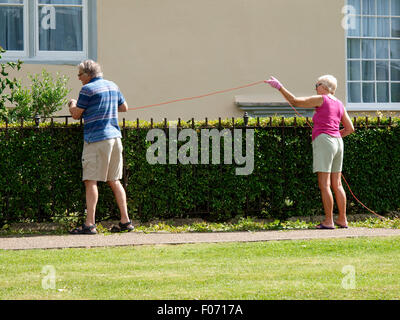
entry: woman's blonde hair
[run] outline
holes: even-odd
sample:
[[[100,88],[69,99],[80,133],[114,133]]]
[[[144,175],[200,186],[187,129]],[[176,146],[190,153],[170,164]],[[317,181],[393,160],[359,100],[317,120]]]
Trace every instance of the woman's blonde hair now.
[[[101,66],[96,62],[92,60],[86,60],[84,61],[78,65],[79,70],[93,78],[98,77],[103,77],[103,72],[102,74]]]
[[[325,87],[326,87],[331,94],[335,94],[338,84],[337,80],[334,76],[330,75],[325,75],[323,76],[322,76],[318,79],[318,83],[320,83]]]

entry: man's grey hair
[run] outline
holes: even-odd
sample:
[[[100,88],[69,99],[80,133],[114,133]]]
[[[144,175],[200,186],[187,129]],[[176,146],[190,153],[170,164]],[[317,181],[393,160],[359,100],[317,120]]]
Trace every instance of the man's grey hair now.
[[[78,65],[79,70],[83,73],[87,74],[88,75],[92,78],[101,77],[103,77],[103,72],[102,74],[101,66],[96,62],[92,60],[85,60]]]

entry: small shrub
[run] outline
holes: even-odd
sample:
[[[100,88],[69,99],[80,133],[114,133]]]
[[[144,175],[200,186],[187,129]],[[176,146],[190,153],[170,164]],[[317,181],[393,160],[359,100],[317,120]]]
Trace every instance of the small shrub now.
[[[19,60],[16,62],[11,62],[1,63],[0,66],[1,70],[0,71],[0,120],[6,121],[5,120],[9,119],[9,112],[8,105],[10,105],[14,102],[14,98],[13,91],[16,90],[20,87],[20,82],[16,78],[10,79],[9,76],[9,70],[20,70],[23,62]],[[0,46],[0,61],[3,55],[6,51]]]
[[[68,78],[58,73],[54,77],[44,69],[41,74],[29,75],[31,82],[30,88],[23,88],[19,82],[19,84],[14,91],[14,100],[15,108],[11,110],[9,119],[11,122],[23,119],[31,119],[38,115],[45,118],[51,116],[62,108],[67,102],[66,97],[71,90],[67,88]]]

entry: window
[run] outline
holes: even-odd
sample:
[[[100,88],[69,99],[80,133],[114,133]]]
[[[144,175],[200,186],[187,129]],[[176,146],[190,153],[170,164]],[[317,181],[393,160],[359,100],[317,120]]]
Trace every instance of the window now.
[[[26,8],[24,0],[0,0],[0,46],[1,46],[10,52],[10,54],[17,55],[24,53],[25,49],[25,42],[26,34],[25,30],[26,18]]]
[[[348,0],[348,4],[352,9],[349,16],[353,19],[353,24],[347,31],[347,99],[350,109],[356,110],[362,106],[363,110],[370,108],[375,109],[398,110],[400,106],[400,0]]]
[[[8,51],[4,57],[8,59],[19,58],[27,62],[70,63],[75,63],[89,57],[95,59],[97,45],[96,40],[96,0],[0,0],[0,45]]]

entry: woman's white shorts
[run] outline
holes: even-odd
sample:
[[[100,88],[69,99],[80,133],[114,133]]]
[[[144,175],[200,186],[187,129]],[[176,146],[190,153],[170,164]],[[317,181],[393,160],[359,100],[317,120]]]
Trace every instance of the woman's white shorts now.
[[[320,134],[313,142],[313,172],[315,173],[319,172],[330,173],[338,173],[342,172],[343,164],[344,146],[342,138],[333,137],[329,135],[325,134]]]

